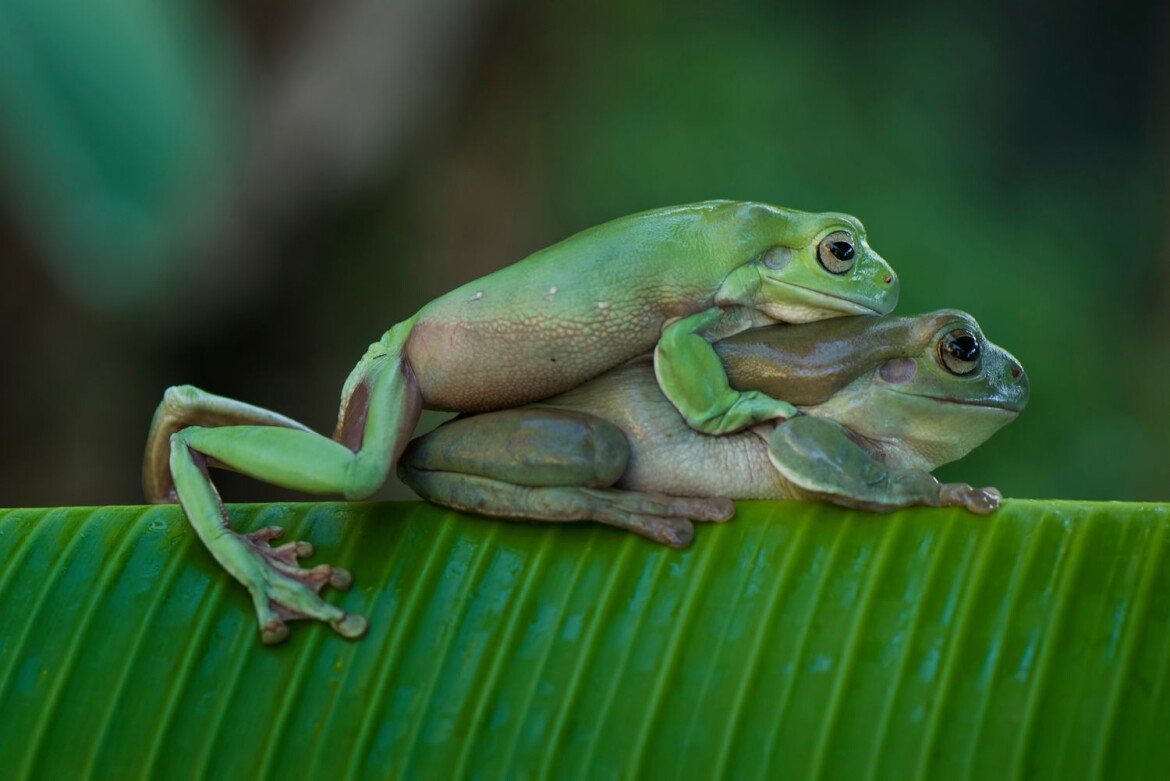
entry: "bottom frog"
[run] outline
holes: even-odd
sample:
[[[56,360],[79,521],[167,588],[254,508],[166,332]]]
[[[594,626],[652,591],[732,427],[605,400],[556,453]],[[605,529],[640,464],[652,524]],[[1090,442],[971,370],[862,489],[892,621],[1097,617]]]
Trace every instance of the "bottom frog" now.
[[[576,389],[536,405],[458,418],[411,442],[399,462],[399,476],[424,498],[441,505],[497,517],[552,521],[600,521],[676,547],[688,546],[693,536],[693,521],[727,521],[734,513],[733,499],[824,499],[849,507],[881,511],[913,505],[960,505],[980,514],[994,511],[1001,497],[997,489],[938,483],[930,471],[967,453],[1017,416],[1029,398],[1028,380],[1017,360],[985,338],[973,318],[961,311],[945,310],[915,317],[855,317],[750,330],[715,345],[732,387],[790,400],[804,413],[784,421],[763,423],[737,434],[710,436],[692,431],[660,391],[650,360],[621,366]],[[672,345],[664,340],[658,351],[669,353]]]

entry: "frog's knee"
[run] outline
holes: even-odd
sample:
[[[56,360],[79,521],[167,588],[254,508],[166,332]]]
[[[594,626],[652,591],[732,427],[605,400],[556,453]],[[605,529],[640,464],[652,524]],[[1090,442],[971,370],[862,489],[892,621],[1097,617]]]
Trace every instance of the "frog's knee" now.
[[[585,424],[591,429],[591,436],[587,439],[592,443],[593,469],[597,484],[607,486],[617,482],[627,469],[630,452],[628,439],[622,430],[608,421],[598,418],[594,418]]]
[[[341,493],[348,500],[359,500],[367,498],[376,492],[384,483],[388,475],[389,468],[387,464],[378,459],[363,458],[359,455],[355,458],[347,472],[345,480]]]
[[[179,413],[195,405],[206,394],[202,390],[192,385],[178,385],[169,387],[164,392],[161,405],[170,412]]]
[[[510,477],[512,481],[530,485],[576,485],[603,487],[614,484],[626,471],[630,454],[628,439],[623,431],[611,422],[588,413],[571,410],[551,410],[541,413],[522,415],[520,419],[536,425],[532,426],[519,425],[508,410],[497,418],[501,428],[507,427],[502,438],[503,451],[512,454],[520,473]],[[482,455],[487,456],[489,452],[485,448]]]
[[[399,322],[383,334],[379,341],[370,346],[371,351],[378,349],[384,354],[394,355],[403,353],[408,339],[417,320],[416,316]]]

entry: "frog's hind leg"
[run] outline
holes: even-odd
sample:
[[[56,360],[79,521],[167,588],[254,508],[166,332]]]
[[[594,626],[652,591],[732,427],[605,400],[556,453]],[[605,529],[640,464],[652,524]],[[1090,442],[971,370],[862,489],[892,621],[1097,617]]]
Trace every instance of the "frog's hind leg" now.
[[[424,498],[445,506],[491,516],[557,522],[591,520],[622,528],[674,547],[685,547],[693,538],[693,521],[725,521],[735,512],[731,500],[676,497],[619,490],[611,487],[624,473],[630,454],[625,433],[608,421],[583,412],[549,408],[530,408],[502,411],[454,420],[410,444],[399,463],[399,476]]]
[[[214,427],[248,425],[281,427],[304,431],[311,431],[308,427],[290,418],[263,408],[210,393],[189,385],[168,387],[154,415],[148,436],[143,466],[143,489],[145,497],[149,503],[174,503],[178,501],[170,471],[170,438],[174,433],[191,426]]]
[[[171,435],[187,427],[263,426],[286,428],[312,433],[312,429],[297,421],[274,411],[211,393],[190,385],[168,387],[154,414],[148,434],[142,473],[144,497],[151,503],[174,503],[178,501],[169,469]],[[413,323],[412,319],[397,326],[372,345],[347,379],[343,389],[337,426],[332,438],[355,450],[360,449],[369,400],[369,376],[372,371],[382,369],[383,362],[397,360],[400,365],[397,381],[403,388],[393,398],[399,404],[394,458],[401,452],[417,422],[421,406],[416,382],[403,356],[403,347]]]
[[[410,327],[409,321],[392,330],[369,350],[347,381],[343,394],[342,411],[335,438],[324,437],[278,415],[244,405],[229,406],[225,421],[245,424],[213,427],[187,426],[170,435],[168,464],[176,495],[193,527],[220,564],[249,589],[253,597],[265,642],[276,642],[287,636],[286,619],[313,618],[329,622],[342,635],[355,638],[365,632],[366,620],[324,602],[317,592],[325,583],[344,588],[350,581],[348,573],[323,565],[307,570],[297,566],[296,559],[312,552],[308,543],[292,542],[275,549],[266,544],[280,532],[274,528],[247,535],[235,533],[207,470],[210,465],[219,465],[273,484],[314,494],[340,493],[347,498],[364,498],[382,485],[418,417],[421,401],[413,376],[401,350]]]

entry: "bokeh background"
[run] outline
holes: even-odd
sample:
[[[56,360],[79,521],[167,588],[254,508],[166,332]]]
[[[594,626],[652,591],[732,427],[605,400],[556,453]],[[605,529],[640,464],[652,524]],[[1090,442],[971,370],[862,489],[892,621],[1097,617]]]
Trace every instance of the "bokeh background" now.
[[[634,211],[713,198],[756,199],[803,209],[853,212],[902,278],[901,313],[956,306],[974,313],[991,339],[1015,353],[1032,377],[1033,402],[1020,419],[939,477],[996,485],[1013,496],[1170,501],[1170,233],[1168,229],[1170,5],[1154,2],[857,1],[603,2],[596,0],[225,1],[5,0],[0,13],[0,506],[136,503],[142,445],[152,411],[166,385],[186,382],[284,412],[326,432],[333,426],[340,383],[371,340],[434,296],[591,225]],[[233,475],[218,480],[228,500],[262,500],[290,495]],[[383,497],[408,497],[402,486],[388,486]]]

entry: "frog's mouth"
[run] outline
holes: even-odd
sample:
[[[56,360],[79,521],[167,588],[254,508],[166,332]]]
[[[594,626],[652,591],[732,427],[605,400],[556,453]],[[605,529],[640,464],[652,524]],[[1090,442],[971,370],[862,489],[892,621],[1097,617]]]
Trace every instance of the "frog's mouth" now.
[[[803,323],[845,315],[882,315],[880,311],[871,307],[846,298],[792,283],[777,280],[773,284],[780,284],[799,292],[795,294],[796,303],[781,304],[772,302],[760,307],[769,316],[781,321],[791,323]]]
[[[902,395],[937,403],[967,407],[976,407],[999,411],[1016,417],[1023,410],[1023,404],[1018,401],[1006,398],[998,399],[994,398],[974,400],[963,400],[917,394],[906,393],[899,391],[894,391]]]

